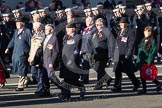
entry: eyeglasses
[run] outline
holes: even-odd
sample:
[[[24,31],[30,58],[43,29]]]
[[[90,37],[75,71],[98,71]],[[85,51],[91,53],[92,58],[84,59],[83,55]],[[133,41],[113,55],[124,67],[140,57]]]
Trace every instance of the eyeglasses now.
[[[96,26],[103,26],[103,24],[96,24]]]

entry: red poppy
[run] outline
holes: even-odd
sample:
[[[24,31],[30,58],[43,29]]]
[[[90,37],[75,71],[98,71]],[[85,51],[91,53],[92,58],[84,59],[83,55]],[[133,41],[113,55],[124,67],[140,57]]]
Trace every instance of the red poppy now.
[[[104,34],[100,33],[98,35],[99,38],[103,37],[103,35]]]

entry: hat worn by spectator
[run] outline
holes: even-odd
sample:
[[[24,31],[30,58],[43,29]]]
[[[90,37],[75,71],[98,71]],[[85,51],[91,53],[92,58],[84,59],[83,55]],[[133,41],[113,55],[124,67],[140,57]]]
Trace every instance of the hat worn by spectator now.
[[[39,11],[36,10],[34,10],[30,12],[31,15],[35,14]]]
[[[73,22],[71,22],[67,24],[66,27],[67,28],[76,28],[76,24]]]
[[[127,7],[125,6],[119,6],[120,9],[125,9]]]
[[[84,13],[89,12],[91,12],[91,9],[89,8],[87,9],[86,10],[85,8]]]
[[[129,23],[129,22],[127,17],[122,17],[120,21],[120,23]]]
[[[159,8],[162,10],[162,7]]]
[[[122,4],[119,4],[114,7],[117,8],[118,8],[122,6]]]
[[[15,19],[15,22],[25,22],[25,18],[23,17],[19,17]]]
[[[114,12],[119,12],[119,9],[114,9],[113,12],[116,13]]]
[[[146,3],[145,6],[151,6],[153,4],[149,3]]]
[[[74,6],[73,5],[72,10],[77,9],[78,9],[78,6]]]
[[[25,10],[25,7],[23,7],[18,10],[22,11]]]
[[[97,8],[99,7],[94,7],[90,9],[93,11],[99,9]]]
[[[11,13],[6,13],[2,14],[2,17],[7,17],[11,15]]]
[[[16,9],[11,12],[13,13],[19,13],[20,10],[18,9]]]
[[[46,10],[42,9],[39,9],[38,12],[44,12]]]
[[[104,7],[102,6],[104,5],[100,4],[96,6],[97,8]]]
[[[44,9],[43,7],[44,11],[49,9],[49,7],[44,7]]]
[[[57,10],[55,13],[57,14],[62,13],[63,13],[63,10]]]
[[[137,10],[143,9],[145,7],[142,5],[138,5],[136,6]]]
[[[66,7],[65,12],[72,11],[72,9],[71,8],[67,8]]]

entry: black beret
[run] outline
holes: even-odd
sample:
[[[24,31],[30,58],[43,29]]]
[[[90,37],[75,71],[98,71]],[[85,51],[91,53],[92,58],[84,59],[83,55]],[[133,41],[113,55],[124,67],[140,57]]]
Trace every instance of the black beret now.
[[[21,17],[16,18],[15,21],[16,22],[25,22],[25,18],[21,16]]]
[[[120,23],[129,23],[129,22],[127,17],[122,17],[120,21]]]
[[[73,22],[71,22],[67,24],[66,27],[67,28],[76,28],[76,24]]]

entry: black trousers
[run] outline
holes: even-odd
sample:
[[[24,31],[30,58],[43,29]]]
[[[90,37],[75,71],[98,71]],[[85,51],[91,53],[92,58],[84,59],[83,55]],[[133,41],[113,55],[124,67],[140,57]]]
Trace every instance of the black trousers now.
[[[122,73],[122,72],[126,73],[126,74],[132,82],[134,86],[137,86],[140,82],[136,77],[134,73],[135,68],[133,62],[131,58],[130,59],[126,59],[125,56],[126,55],[120,55],[119,57],[119,61],[114,63],[114,67],[113,71],[115,72],[115,82],[114,87],[117,87],[121,88]]]
[[[115,82],[114,87],[121,88],[122,74],[122,72],[116,72],[115,75]],[[140,82],[136,77],[134,73],[126,73],[126,74],[132,82],[134,86],[137,86]]]
[[[112,78],[106,73],[105,69],[107,62],[108,61],[96,61],[95,64],[94,69],[97,73],[97,79],[98,81],[102,79],[104,76],[105,75],[107,75],[107,78],[108,80]]]
[[[65,84],[62,85],[63,89],[62,88],[61,94],[67,97],[70,97],[71,95],[71,90],[70,92],[71,87],[78,87],[80,91],[84,90],[84,86],[82,82],[80,82],[78,78],[74,78],[72,79],[68,78],[64,78],[64,80]]]
[[[87,72],[88,73],[81,74],[81,80],[84,82],[89,82],[89,72],[90,66],[89,61],[91,54],[89,53],[85,53],[87,54],[83,54],[83,63],[82,61],[83,70],[86,70]]]

